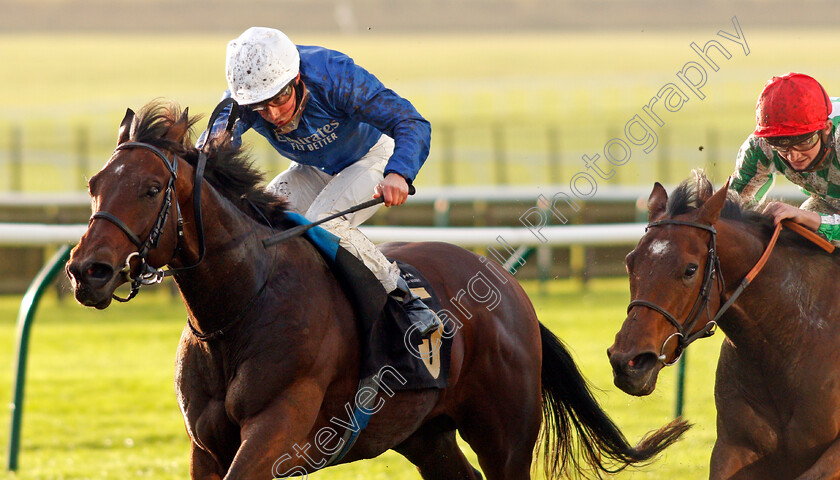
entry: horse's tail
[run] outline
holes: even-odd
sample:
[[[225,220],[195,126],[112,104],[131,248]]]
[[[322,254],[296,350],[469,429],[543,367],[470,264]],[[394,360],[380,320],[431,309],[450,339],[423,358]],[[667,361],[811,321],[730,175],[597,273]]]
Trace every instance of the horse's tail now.
[[[590,467],[600,479],[601,472],[614,473],[634,464],[644,464],[678,439],[691,426],[679,418],[657,430],[648,434],[634,447],[629,445],[624,435],[600,406],[590,392],[587,382],[578,369],[563,343],[540,322],[540,329],[543,354],[541,374],[542,380],[544,424],[541,435],[544,460],[547,478],[555,478],[566,471],[567,462],[570,458],[574,469],[580,471],[581,462]]]

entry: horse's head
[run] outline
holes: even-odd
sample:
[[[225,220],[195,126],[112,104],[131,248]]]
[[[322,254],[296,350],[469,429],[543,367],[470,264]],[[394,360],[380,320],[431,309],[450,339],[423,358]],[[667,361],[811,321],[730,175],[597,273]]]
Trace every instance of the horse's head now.
[[[709,334],[714,325],[710,323],[719,305],[721,284],[718,259],[715,250],[715,231],[713,226],[717,221],[726,199],[727,186],[713,194],[711,184],[702,176],[703,185],[698,185],[692,194],[693,207],[687,209],[686,188],[678,189],[680,198],[669,204],[667,191],[657,182],[648,200],[649,224],[646,233],[635,249],[626,256],[626,266],[630,280],[631,300],[626,318],[612,345],[607,352],[613,369],[615,386],[632,395],[648,395],[654,390],[658,374],[662,367],[674,363],[692,340]]]
[[[100,171],[89,180],[89,192],[92,198],[92,214],[88,229],[72,252],[66,270],[72,282],[76,299],[82,304],[102,309],[108,306],[117,287],[130,280],[135,280],[170,261],[179,243],[179,212],[175,186],[179,162],[183,168],[189,167],[177,157],[175,151],[183,150],[191,124],[186,111],[177,118],[164,116],[163,109],[159,107],[141,110],[141,117],[154,117],[154,122],[148,121],[140,125],[140,119],[129,109],[120,125],[118,144],[114,154]],[[179,180],[179,185],[187,183]]]

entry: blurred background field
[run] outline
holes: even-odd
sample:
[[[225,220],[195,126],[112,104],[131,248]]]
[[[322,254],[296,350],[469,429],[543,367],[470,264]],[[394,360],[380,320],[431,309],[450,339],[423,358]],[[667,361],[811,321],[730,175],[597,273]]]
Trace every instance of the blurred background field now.
[[[292,36],[298,43],[323,45],[346,52],[395,91],[410,99],[433,124],[432,152],[418,179],[418,186],[449,184],[463,185],[568,183],[570,176],[586,169],[581,155],[603,155],[604,144],[613,137],[623,138],[625,124],[638,114],[654,129],[659,143],[649,154],[634,145],[630,159],[605,185],[650,185],[654,181],[677,183],[695,166],[705,167],[719,183],[731,172],[735,152],[754,126],[753,106],[759,91],[770,76],[791,70],[811,73],[831,92],[840,90],[836,67],[823,63],[824,54],[811,46],[831,44],[837,33],[831,30],[769,30],[752,27],[747,16],[740,21],[750,55],[738,44],[716,35],[718,31],[735,32],[730,16],[721,15],[718,28],[667,31],[401,34],[363,33],[351,36],[305,32]],[[149,100],[160,97],[174,100],[194,113],[208,115],[224,90],[224,54],[226,42],[237,33],[221,34],[0,34],[0,56],[7,67],[0,74],[0,191],[79,191],[108,158],[114,145],[117,127],[127,107],[137,110]],[[720,70],[715,72],[706,65],[705,100],[693,95],[675,75],[689,61],[701,61],[689,44],[703,45],[714,38],[732,55],[729,59],[711,50]],[[690,98],[676,113],[656,107],[665,125],[658,128],[642,110],[664,85],[676,83]],[[249,137],[255,159],[273,175],[289,163],[270,151],[265,142]],[[493,167],[501,157],[506,166],[502,173]],[[603,170],[610,168],[602,157]]]
[[[15,475],[0,473],[0,478],[27,480],[142,478],[162,480],[187,478],[188,466],[188,441],[173,391],[174,354],[186,316],[182,305],[163,288],[142,292],[134,301],[99,311],[81,308],[68,297],[59,303],[54,295],[46,297],[33,330],[19,472]],[[621,323],[629,297],[624,279],[593,280],[584,293],[575,281],[554,281],[545,290],[533,282],[525,282],[540,319],[568,345],[578,365],[594,387],[599,401],[633,443],[645,433],[668,422],[673,416],[676,368],[663,370],[656,392],[647,398],[632,398],[613,387],[610,367],[605,353]],[[713,371],[722,334],[693,344],[689,351],[685,416],[696,425],[652,466],[615,475],[616,479],[700,479],[708,476],[708,457],[714,437]],[[343,480],[360,479],[418,479],[414,466],[391,451],[376,459],[332,468],[313,474],[312,478]],[[19,297],[0,297],[0,352],[12,352],[14,342],[14,318]],[[9,398],[12,366],[10,355],[0,355],[0,398]],[[0,445],[7,444],[8,430],[0,428]]]

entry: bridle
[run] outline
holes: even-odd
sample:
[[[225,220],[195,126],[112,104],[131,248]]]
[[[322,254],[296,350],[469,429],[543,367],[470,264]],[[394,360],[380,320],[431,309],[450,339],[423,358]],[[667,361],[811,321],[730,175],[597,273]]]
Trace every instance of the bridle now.
[[[124,142],[115,149],[114,156],[119,151],[135,148],[145,149],[150,151],[163,161],[169,172],[170,176],[158,216],[145,240],[141,241],[138,235],[127,225],[117,217],[109,212],[101,210],[92,214],[89,220],[89,226],[97,219],[102,219],[110,222],[119,228],[133,244],[137,247],[137,251],[130,253],[125,260],[125,265],[120,271],[131,283],[131,290],[126,299],[113,294],[113,298],[121,302],[127,302],[136,296],[141,286],[159,283],[167,276],[173,275],[178,269],[155,269],[148,264],[148,253],[157,247],[164,228],[168,219],[170,210],[174,199],[177,213],[177,244],[172,256],[177,256],[184,235],[183,226],[183,220],[175,189],[175,182],[177,178],[177,157],[173,154],[171,160],[158,148],[150,144],[141,142]],[[139,270],[136,276],[131,277],[131,261],[136,258],[140,263]],[[202,239],[200,246],[201,251],[198,262],[203,259],[203,228],[200,221],[196,221]],[[196,183],[197,192],[194,196],[200,195],[200,183]],[[200,219],[200,203],[195,211]]]
[[[137,251],[131,253],[127,256],[124,266],[120,271],[130,283],[130,293],[125,299],[113,293],[111,297],[120,302],[127,302],[136,296],[142,286],[160,283],[164,278],[197,267],[205,257],[205,244],[201,208],[201,194],[207,158],[206,148],[201,148],[195,170],[193,193],[193,207],[198,239],[198,260],[193,264],[185,267],[162,269],[157,269],[148,264],[148,254],[157,247],[174,200],[177,214],[177,243],[170,260],[178,255],[184,235],[183,222],[175,188],[177,177],[178,158],[173,152],[171,161],[162,150],[148,143],[140,142],[124,142],[116,147],[112,158],[120,151],[135,148],[148,150],[163,161],[170,174],[160,211],[148,235],[144,241],[124,222],[109,212],[100,210],[92,214],[89,221],[89,227],[95,219],[102,219],[110,222],[119,228],[136,247]],[[225,108],[230,106],[230,112],[225,129],[229,133],[238,117],[238,105],[230,97],[218,104],[209,120],[208,131],[212,129],[216,120]],[[131,277],[131,261],[136,258],[140,263],[137,276]]]
[[[633,307],[640,306],[647,307],[659,313],[675,327],[676,331],[665,339],[660,350],[659,360],[666,366],[672,365],[678,361],[686,347],[699,338],[704,338],[714,334],[717,320],[722,313],[723,309],[712,319],[709,309],[709,302],[713,283],[717,282],[721,296],[725,289],[723,277],[720,271],[720,262],[716,248],[716,231],[713,226],[692,222],[673,220],[660,220],[649,224],[645,229],[667,225],[679,225],[697,228],[710,232],[710,237],[703,281],[699,293],[685,322],[680,323],[675,316],[662,307],[650,301],[637,299],[630,302],[627,309],[628,314]],[[673,337],[677,338],[676,356],[672,362],[666,362],[665,348]],[[705,310],[708,323],[700,330],[692,334],[693,328],[700,316]]]
[[[709,311],[709,302],[713,283],[717,282],[719,294],[723,300],[725,293],[725,284],[716,247],[716,231],[714,226],[693,222],[674,220],[660,220],[649,224],[645,229],[667,225],[687,226],[711,232],[703,282],[694,304],[685,321],[681,324],[675,316],[662,307],[650,301],[637,299],[630,302],[627,309],[628,314],[636,306],[647,307],[659,313],[676,328],[676,332],[668,336],[662,345],[658,359],[665,366],[673,365],[678,361],[687,347],[697,339],[708,337],[714,334],[719,319],[734,303],[744,290],[761,270],[772,252],[783,226],[790,228],[826,249],[824,239],[821,244],[816,234],[793,222],[785,221],[778,223],[763,254],[730,297],[726,300],[713,317]],[[675,358],[668,363],[665,350],[670,340],[675,337],[678,343],[675,352]],[[691,333],[703,310],[708,320],[705,326],[696,332]]]

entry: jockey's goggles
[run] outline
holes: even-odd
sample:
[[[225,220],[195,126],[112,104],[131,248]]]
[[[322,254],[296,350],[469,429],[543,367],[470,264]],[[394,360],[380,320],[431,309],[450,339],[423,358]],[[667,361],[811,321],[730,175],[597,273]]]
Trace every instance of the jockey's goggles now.
[[[294,87],[297,80],[295,79],[285,86],[274,96],[269,99],[249,106],[250,110],[257,112],[266,110],[270,106],[275,107],[279,107],[287,103],[292,98],[294,91]]]
[[[820,140],[821,130],[802,135],[781,137],[766,137],[765,139],[772,148],[781,154],[785,154],[792,150],[802,152],[812,149]]]

